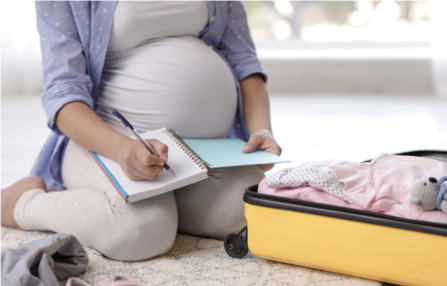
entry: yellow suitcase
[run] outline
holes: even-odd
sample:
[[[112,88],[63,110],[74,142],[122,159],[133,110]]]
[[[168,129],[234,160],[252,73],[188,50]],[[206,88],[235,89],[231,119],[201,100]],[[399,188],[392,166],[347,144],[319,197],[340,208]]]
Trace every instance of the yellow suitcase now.
[[[447,285],[447,225],[399,218],[378,213],[267,195],[257,193],[257,185],[247,188],[244,196],[247,225],[242,231],[228,234],[224,243],[226,252],[232,257],[241,258],[246,255],[248,251],[261,258],[289,263],[386,282],[405,285]],[[402,153],[398,155],[422,156],[447,162],[447,152],[426,150]]]

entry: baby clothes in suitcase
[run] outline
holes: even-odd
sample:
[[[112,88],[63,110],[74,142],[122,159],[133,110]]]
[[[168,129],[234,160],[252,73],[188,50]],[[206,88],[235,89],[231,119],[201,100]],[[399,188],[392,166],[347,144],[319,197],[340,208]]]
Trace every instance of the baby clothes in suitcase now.
[[[227,236],[224,244],[227,252],[231,257],[242,258],[249,251],[258,257],[330,271],[386,282],[408,285],[447,285],[447,278],[445,274],[447,269],[447,225],[438,223],[406,219],[373,212],[262,194],[257,192],[258,185],[247,188],[244,197],[247,226],[238,233],[232,233]],[[447,162],[447,152],[426,150],[402,153],[397,155],[424,157]]]

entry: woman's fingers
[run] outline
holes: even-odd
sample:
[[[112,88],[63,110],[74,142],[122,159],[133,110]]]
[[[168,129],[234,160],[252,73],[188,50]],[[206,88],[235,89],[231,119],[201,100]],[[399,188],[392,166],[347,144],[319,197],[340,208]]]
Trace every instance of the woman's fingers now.
[[[163,166],[165,162],[162,158],[152,155],[142,143],[138,141],[132,140],[132,142],[128,145],[126,153],[121,163],[122,169],[130,179],[135,180],[152,180],[163,170]],[[165,154],[166,159],[167,161],[167,157],[168,147],[164,144],[157,140],[153,139],[151,140],[146,140],[157,153]]]
[[[258,165],[262,170],[266,170],[270,169],[274,167],[274,164],[265,164],[263,165]]]
[[[282,148],[277,144],[272,144],[271,146],[265,149],[265,151],[266,151],[273,154],[280,156],[282,152]]]
[[[279,156],[282,152],[282,150],[275,140],[271,135],[271,132],[270,134],[265,132],[261,132],[259,133],[255,133],[251,135],[249,140],[246,144],[243,150],[245,153],[251,152],[257,149],[260,149]]]
[[[168,146],[161,142],[155,139],[147,139],[148,144],[152,147],[163,161],[166,162],[168,161]]]
[[[124,170],[130,179],[135,180],[151,180],[157,176],[164,168],[160,165],[164,162],[160,158],[153,156],[144,154],[143,151],[140,159],[135,156],[129,161],[127,161]],[[150,161],[155,160],[162,163],[158,163],[159,165],[150,164],[146,165],[141,162],[141,160],[146,161]]]
[[[262,136],[255,133],[251,135],[249,141],[248,141],[243,149],[243,150],[244,153],[248,153],[253,151],[255,150],[264,142],[265,138],[265,137]]]
[[[151,180],[160,173],[163,169],[164,161],[160,158],[150,154],[150,153],[143,144],[140,143],[138,147],[135,151],[135,160],[131,164],[134,169],[140,173],[144,174],[143,178]],[[139,176],[141,175],[136,175]]]
[[[128,172],[127,176],[132,180],[136,181],[147,180],[152,180],[157,176],[151,176],[146,174],[142,172],[141,172],[135,168]]]
[[[150,151],[146,149],[146,147],[141,143],[138,144],[142,146],[138,146],[135,151],[135,156],[136,158],[142,165],[147,166],[163,166],[164,164],[164,160],[159,157],[157,157],[153,155],[151,155]]]
[[[252,152],[257,149],[260,149],[279,156],[282,152],[281,148],[273,137],[270,131],[260,131],[251,135],[249,140],[243,149],[243,152],[246,153]],[[259,165],[263,170],[267,170],[273,167],[275,164],[267,164],[263,165]]]
[[[138,162],[136,162],[136,163],[134,166],[135,171],[135,175],[139,176],[149,180],[151,180],[157,176],[163,169],[163,167],[161,166],[152,165],[150,166],[146,166]],[[144,175],[142,176],[140,176],[140,173]]]

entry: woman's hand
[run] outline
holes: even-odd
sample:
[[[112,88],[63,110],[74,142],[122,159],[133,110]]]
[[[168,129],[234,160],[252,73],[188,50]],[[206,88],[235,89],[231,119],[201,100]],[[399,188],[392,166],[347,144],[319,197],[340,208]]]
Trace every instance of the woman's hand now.
[[[262,149],[267,151],[276,155],[281,155],[282,150],[273,137],[270,119],[270,108],[268,95],[262,75],[258,74],[253,74],[241,81],[240,84],[243,101],[244,117],[248,130],[251,135],[243,150],[246,153],[251,152],[257,149]],[[273,163],[266,165],[260,165],[261,168],[265,170],[273,167]]]
[[[145,139],[154,149],[160,157],[153,156],[141,142],[129,138],[126,143],[122,145],[120,158],[118,162],[126,175],[132,180],[138,181],[143,180],[153,180],[163,169],[164,163],[168,161],[168,147],[164,144],[155,139]]]
[[[271,153],[279,156],[282,152],[281,148],[273,137],[272,132],[266,129],[253,133],[243,149],[243,153],[248,153],[258,149],[259,150],[264,150]],[[275,164],[267,164],[259,166],[264,170],[272,168]]]
[[[56,123],[59,130],[86,150],[89,150],[109,158],[119,163],[125,174],[132,180],[152,180],[162,171],[164,163],[168,161],[168,147],[164,144],[154,139],[150,139],[146,140],[155,150],[161,157],[152,156],[141,142],[132,139],[118,132],[104,122],[90,107],[83,103],[74,101],[67,104],[61,108],[56,117]]]

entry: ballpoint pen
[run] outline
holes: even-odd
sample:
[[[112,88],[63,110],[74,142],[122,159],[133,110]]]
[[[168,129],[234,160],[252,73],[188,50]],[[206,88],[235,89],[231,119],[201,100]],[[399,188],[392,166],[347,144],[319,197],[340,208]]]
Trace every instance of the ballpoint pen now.
[[[141,137],[133,126],[129,123],[125,117],[120,114],[117,110],[113,109],[112,113],[123,125],[127,129],[131,132],[139,139],[141,143],[145,145],[145,146],[151,154],[157,157],[159,157],[159,156],[151,146]],[[163,166],[170,173],[175,176],[175,174],[171,167],[165,162]]]

